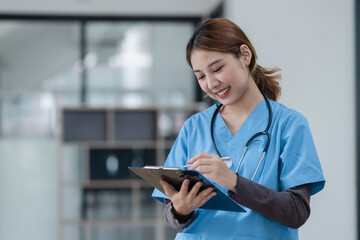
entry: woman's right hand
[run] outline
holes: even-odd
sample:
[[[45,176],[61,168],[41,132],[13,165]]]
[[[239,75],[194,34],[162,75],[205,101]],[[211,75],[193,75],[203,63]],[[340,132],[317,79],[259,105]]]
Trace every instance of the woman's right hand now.
[[[190,181],[186,178],[183,182],[179,191],[174,190],[168,182],[164,181],[160,181],[160,184],[164,187],[165,193],[170,199],[177,214],[184,215],[184,216],[188,215],[198,208],[205,204],[211,198],[217,194],[212,187],[210,187],[200,192],[199,190],[203,183],[198,181],[189,192],[188,189]]]

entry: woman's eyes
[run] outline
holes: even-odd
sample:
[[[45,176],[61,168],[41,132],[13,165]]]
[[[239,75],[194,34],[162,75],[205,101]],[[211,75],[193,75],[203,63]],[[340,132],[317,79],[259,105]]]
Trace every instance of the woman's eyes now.
[[[215,73],[220,71],[224,66],[225,65],[223,65],[219,67],[214,69],[213,72]],[[199,80],[200,80],[206,77],[204,76],[206,75],[201,75],[196,78]]]
[[[220,67],[215,69],[213,72],[217,72],[221,70],[223,67],[224,66],[220,66]]]

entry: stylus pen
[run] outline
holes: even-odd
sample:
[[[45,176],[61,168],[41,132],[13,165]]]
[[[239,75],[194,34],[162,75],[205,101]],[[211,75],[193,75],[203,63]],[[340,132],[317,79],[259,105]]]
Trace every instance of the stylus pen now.
[[[226,161],[230,159],[230,157],[222,157],[220,158],[222,161]],[[191,164],[188,164],[181,166],[181,168],[187,168],[191,166]]]

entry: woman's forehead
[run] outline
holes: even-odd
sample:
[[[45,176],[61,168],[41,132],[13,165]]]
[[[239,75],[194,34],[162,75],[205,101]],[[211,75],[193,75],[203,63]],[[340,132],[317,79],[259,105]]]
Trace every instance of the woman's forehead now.
[[[191,63],[194,70],[198,69],[199,70],[211,67],[213,64],[226,60],[232,56],[231,54],[227,53],[220,52],[214,51],[200,50],[196,50],[192,53],[191,58]]]

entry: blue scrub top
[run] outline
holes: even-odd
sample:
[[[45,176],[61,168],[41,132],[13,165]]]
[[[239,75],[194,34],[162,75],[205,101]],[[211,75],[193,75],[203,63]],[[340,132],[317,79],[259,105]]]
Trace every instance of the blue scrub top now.
[[[253,181],[281,192],[288,188],[310,183],[312,184],[312,195],[323,189],[325,182],[321,167],[307,120],[299,113],[279,103],[269,100],[272,108],[273,118],[269,131],[271,140],[268,151],[265,156]],[[287,239],[298,239],[298,230],[290,228],[282,224],[244,207],[247,212],[234,212],[197,209],[195,212],[196,218],[182,233],[178,233],[176,239],[240,239],[244,240],[259,239],[270,239],[274,240]],[[217,105],[213,105],[204,111],[194,115],[185,122],[165,162],[165,166],[178,167],[184,165],[192,157],[200,152],[216,153],[211,141],[210,130],[210,122]],[[230,156],[233,162],[231,169],[235,172],[246,143],[253,134],[265,130],[269,116],[266,101],[262,100],[249,116],[235,135],[233,136],[226,125],[220,114],[217,114],[214,123],[214,138],[218,149],[223,156]],[[238,171],[239,175],[250,179],[254,173],[263,151],[266,141],[266,136],[258,136],[250,145]],[[168,197],[155,189],[152,197],[162,202]],[[227,190],[214,183],[223,192],[227,194]]]

